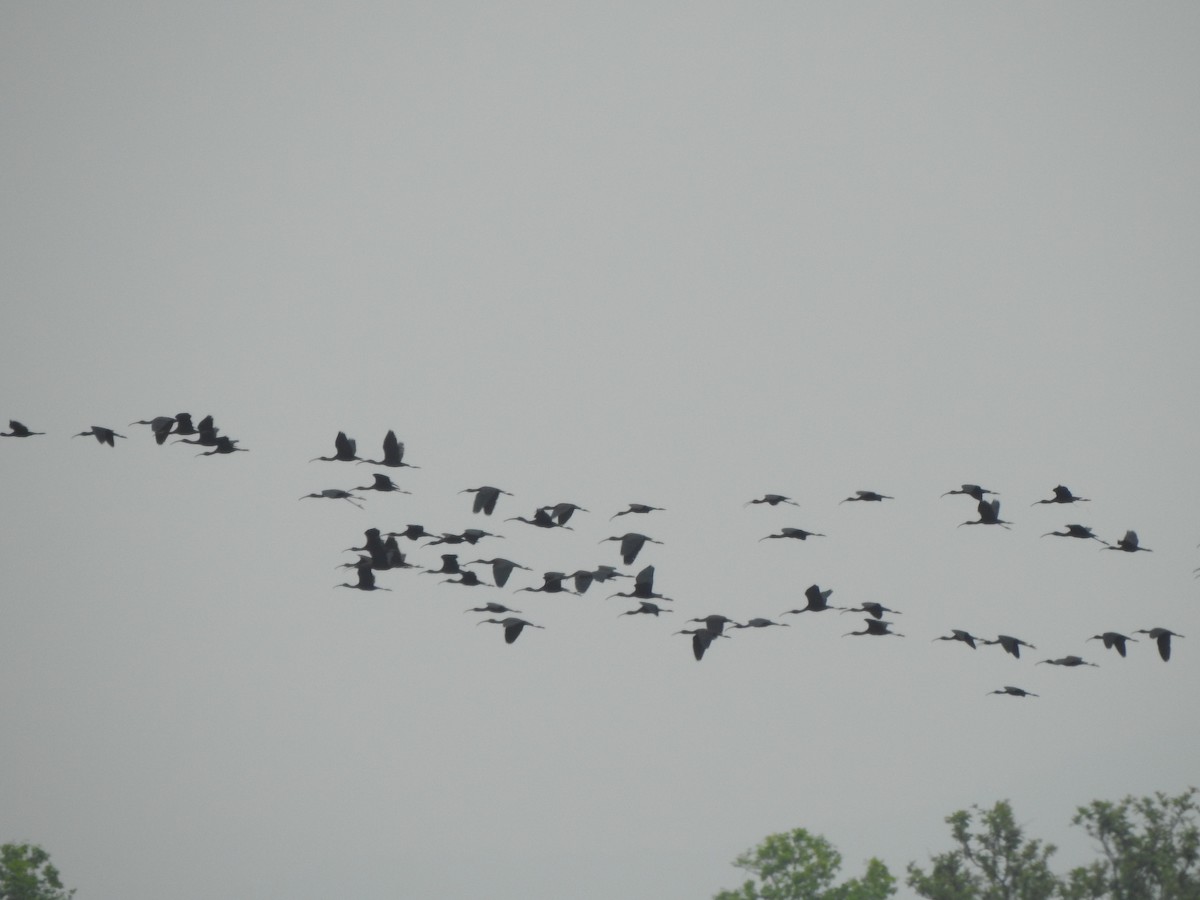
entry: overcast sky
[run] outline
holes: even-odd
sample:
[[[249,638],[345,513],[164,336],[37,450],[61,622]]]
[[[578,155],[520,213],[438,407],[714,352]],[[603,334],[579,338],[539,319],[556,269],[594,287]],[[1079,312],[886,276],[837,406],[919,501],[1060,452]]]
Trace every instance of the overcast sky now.
[[[406,4],[57,2],[0,6],[1,422],[16,418],[46,436],[0,439],[4,592],[0,633],[0,839],[41,842],[82,899],[703,898],[742,880],[729,861],[770,833],[805,826],[841,848],[849,876],[876,854],[896,872],[950,846],[947,813],[1008,798],[1030,834],[1060,844],[1059,869],[1090,859],[1088,839],[1068,824],[1076,805],[1200,783],[1198,596],[1200,245],[1200,9],[1193,4]],[[459,586],[413,571],[378,573],[387,594],[334,589],[366,528],[400,529],[412,521],[438,532],[480,527],[497,533],[461,558],[506,556],[529,566],[504,588]],[[513,592],[552,571],[621,563],[610,537],[633,529],[658,538],[626,572],[652,562],[673,614],[617,617],[634,606],[601,584],[580,597]],[[903,638],[841,637],[862,624],[859,615],[789,615],[791,627],[739,632],[696,663],[681,629],[693,615],[778,616],[816,582],[840,605],[885,602]],[[368,494],[363,508],[300,495],[368,483],[372,467],[318,461],[344,429],[374,458],[394,428],[416,468],[389,472],[411,495]],[[190,444],[156,446],[138,418],[206,413],[251,452],[199,458]],[[1144,640],[1123,660],[1088,636],[1159,626],[1184,634],[1167,665]],[[973,499],[939,496],[967,481],[997,490],[1012,529],[955,527],[977,517]],[[955,628],[1020,636],[1038,647],[1020,658],[932,639]],[[539,625],[510,646],[466,607],[505,602]],[[1097,542],[1040,536],[1074,522],[1110,541],[1135,528],[1152,553],[1105,553]],[[503,520],[561,500],[584,505],[566,532]],[[471,487],[508,489],[492,518],[471,514]],[[112,449],[73,435],[96,424],[129,435]],[[1091,503],[1030,506],[1062,482]],[[827,534],[807,541],[758,540],[786,525]],[[768,491],[794,496],[800,507],[743,505]],[[1035,663],[1071,653],[1100,665],[1072,670]],[[411,560],[435,567],[440,548],[412,545]],[[632,501],[667,511],[608,520]],[[985,695],[1008,684],[1038,693],[1036,700]],[[838,505],[859,488],[896,499]]]

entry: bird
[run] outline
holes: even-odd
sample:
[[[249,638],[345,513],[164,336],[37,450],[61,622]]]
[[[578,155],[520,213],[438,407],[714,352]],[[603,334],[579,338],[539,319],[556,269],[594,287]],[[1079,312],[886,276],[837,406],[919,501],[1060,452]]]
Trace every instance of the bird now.
[[[482,564],[491,565],[493,580],[496,586],[503,587],[507,582],[514,569],[519,569],[530,571],[528,567],[504,558],[473,560],[465,565]]]
[[[988,692],[990,694],[999,694],[1017,697],[1038,697],[1039,695],[1030,692],[1018,687],[1006,686],[1002,689]]]
[[[588,512],[590,511],[576,504],[568,502],[561,502],[556,504],[540,507],[539,512],[546,511],[560,526],[565,526],[572,516],[577,511]]]
[[[700,661],[711,644],[718,637],[728,638],[728,636],[705,628],[699,629],[684,629],[674,633],[692,635],[692,647],[695,660]]]
[[[474,493],[473,512],[477,513],[482,512],[486,515],[491,515],[501,494],[509,496],[513,496],[512,494],[499,488],[485,485],[477,488],[465,489],[458,493]]]
[[[798,539],[803,541],[812,536],[828,536],[821,533],[814,533],[798,527],[782,527],[779,534],[771,534],[759,539],[760,541],[772,538],[791,538]]]
[[[343,552],[358,551],[365,551],[369,553],[382,552],[385,548],[384,542],[381,536],[380,529],[376,528],[370,528],[364,531],[364,545],[361,547],[354,547],[348,548]]]
[[[1157,642],[1158,651],[1160,656],[1164,662],[1169,661],[1171,653],[1171,637],[1181,638],[1185,636],[1176,633],[1165,628],[1156,627],[1151,629],[1139,629],[1133,633],[1144,633]]]
[[[43,435],[46,433],[32,431],[20,422],[16,420],[9,420],[10,432],[0,432],[0,436],[24,438],[36,435]]]
[[[1037,501],[1030,505],[1049,504],[1057,503],[1060,504],[1065,504],[1077,502],[1090,502],[1089,498],[1084,498],[1073,495],[1069,488],[1060,484],[1053,489],[1053,497]]]
[[[85,431],[75,435],[72,437],[85,436],[94,436],[99,443],[115,447],[115,443],[114,438],[121,438],[125,440],[126,436],[117,433],[111,429],[100,426],[93,425],[89,431]]]
[[[657,616],[662,612],[672,613],[673,611],[669,609],[664,609],[655,604],[654,602],[644,601],[639,601],[639,608],[622,612],[618,616],[642,614],[647,614]]]
[[[388,430],[383,442],[383,460],[369,460],[365,459],[359,460],[357,464],[368,463],[390,467],[402,467],[421,468],[403,461],[405,447],[403,443],[398,441],[394,430]]]
[[[1140,547],[1137,533],[1132,530],[1127,530],[1124,536],[1115,544],[1108,544],[1105,549],[1114,550],[1121,550],[1127,552],[1135,552],[1139,551],[1150,552],[1154,552],[1150,548]]]
[[[960,490],[953,490],[943,493],[942,497],[950,495],[967,495],[978,501],[982,501],[987,494],[998,495],[998,493],[989,489],[984,488],[976,484],[962,484]]]
[[[162,445],[166,440],[176,422],[175,417],[171,416],[159,416],[149,420],[141,420],[129,423],[131,425],[149,425],[158,445]]]
[[[1136,642],[1136,640],[1123,634],[1112,631],[1094,635],[1086,640],[1098,639],[1103,641],[1105,649],[1116,649],[1118,653],[1121,657],[1126,657],[1126,642],[1131,641]]]
[[[505,521],[518,521],[533,525],[542,528],[563,528],[569,530],[574,530],[571,526],[565,524],[561,521],[556,520],[549,511],[551,507],[542,507],[535,510],[533,519],[520,516],[507,518]]]
[[[504,638],[506,643],[511,644],[515,642],[522,632],[525,627],[544,629],[544,626],[536,625],[526,620],[515,617],[507,617],[503,619],[497,619],[491,618],[483,620],[477,624],[493,623],[502,625],[504,629]]]
[[[437,569],[426,569],[420,574],[436,574],[459,575],[464,573],[459,563],[457,554],[441,554],[442,565]]]
[[[883,495],[874,491],[866,491],[860,490],[855,492],[856,496],[847,497],[839,503],[861,501],[876,502],[888,499],[894,499],[894,497]]]
[[[655,570],[654,565],[647,565],[636,575],[634,590],[630,592],[620,592],[609,595],[609,600],[613,597],[624,597],[645,600],[659,599],[664,601],[673,602],[673,600],[653,591],[653,585]]]
[[[433,538],[438,536],[424,529],[423,525],[417,524],[409,524],[403,532],[389,532],[386,536],[400,538],[402,537],[414,541],[427,537]]]
[[[463,570],[459,579],[445,579],[440,583],[451,583],[460,584],[466,586],[490,586],[480,580],[478,574],[473,571],[467,570]]]
[[[607,565],[598,565],[591,573],[594,580],[598,583],[603,583],[614,578],[625,578],[632,577],[627,574],[618,572],[613,566]]]
[[[402,489],[392,481],[390,477],[383,473],[373,473],[373,481],[372,485],[354,487],[353,490],[361,490],[359,491],[371,490],[383,492],[393,492],[405,494],[411,494],[411,492]]]
[[[653,511],[665,511],[661,508],[641,503],[629,503],[627,509],[618,512],[610,517],[610,521],[619,516],[630,514],[647,514]]]
[[[790,627],[789,623],[777,623],[767,618],[757,617],[748,619],[745,623],[731,623],[731,627],[740,629],[749,628],[764,628],[772,626],[786,627]]]
[[[817,584],[813,584],[804,592],[808,602],[805,608],[786,611],[780,614],[797,614],[805,612],[819,612],[831,609],[843,609],[839,607],[829,606],[827,601],[833,590],[829,589],[822,591]]]
[[[384,550],[381,558],[373,557],[373,568],[381,570],[401,568],[416,568],[413,564],[407,562],[404,553],[400,550],[396,536],[389,536],[384,543]]]
[[[376,585],[374,573],[369,566],[358,566],[357,569],[358,580],[356,584],[342,583],[334,587],[342,587],[353,588],[364,591],[383,590],[391,591],[391,588],[383,588]]]
[[[607,541],[620,541],[620,550],[624,565],[632,565],[643,547],[647,543],[661,544],[662,542],[639,533],[630,532],[620,536],[611,536],[598,542],[603,543]]]
[[[890,630],[891,622],[873,618],[867,618],[863,620],[867,626],[863,631],[853,631],[845,634],[842,636],[861,635],[884,636],[905,636]]]
[[[893,609],[888,608],[877,602],[864,602],[860,607],[846,608],[841,612],[864,612],[876,619],[882,619],[883,613],[900,614],[900,612]]]
[[[200,446],[215,447],[218,442],[218,429],[211,425],[205,426],[203,425],[194,432],[197,436],[194,440],[186,437],[180,438],[172,443],[189,443]],[[206,421],[212,420],[210,416]]]
[[[995,640],[979,639],[982,644],[987,645],[1001,645],[1005,652],[1019,659],[1020,655],[1020,648],[1023,646],[1032,649],[1038,649],[1033,645],[1028,643],[1018,638],[1013,637],[1009,635],[998,635]]]
[[[979,524],[988,525],[999,525],[1007,529],[1011,523],[999,518],[1000,501],[994,499],[990,501],[981,500],[977,507],[980,518],[976,520],[970,520],[962,523],[958,526]]]
[[[977,649],[975,641],[980,639],[963,630],[957,629],[951,629],[951,635],[934,638],[933,641],[958,641],[963,643],[973,649]]]
[[[1078,656],[1071,655],[1066,657],[1050,660],[1050,659],[1039,661],[1038,665],[1043,663],[1048,664],[1067,667],[1072,667],[1087,666],[1098,667],[1097,664],[1087,662]]]
[[[504,536],[495,534],[476,528],[469,528],[459,533],[444,533],[436,539],[425,544],[424,546],[432,546],[445,543],[454,544],[468,543],[473,546],[485,537],[505,538]]]
[[[222,454],[230,454],[234,452],[249,452],[248,448],[243,448],[235,446],[238,442],[223,435],[219,435],[216,439],[213,449],[196,454],[198,456],[202,456]]]
[[[312,498],[343,499],[362,509],[361,503],[357,502],[360,498],[347,491],[339,489],[326,489],[316,493],[311,493],[298,498],[301,499]]]
[[[733,620],[722,614],[712,614],[708,616],[693,618],[686,621],[693,622],[703,623],[706,630],[714,634],[721,635],[726,625],[732,625],[736,624]]]
[[[357,461],[360,459],[356,454],[356,441],[347,437],[344,431],[339,431],[335,439],[335,454],[332,456],[315,458],[309,461]]]
[[[1077,524],[1070,524],[1065,526],[1066,531],[1045,533],[1041,536],[1059,536],[1083,539],[1094,539],[1107,546],[1109,545],[1093,533],[1092,528]]]
[[[178,414],[174,417],[175,421],[175,425],[172,433],[177,435],[186,436],[197,433],[197,428],[193,423],[191,414],[184,412]],[[211,424],[212,417],[209,416],[205,419]]]
[[[527,587],[519,588],[518,591],[542,592],[551,593],[568,593],[577,595],[577,592],[569,589],[562,582],[567,578],[566,574],[561,572],[543,572],[543,585],[540,587]]]
[[[745,503],[744,506],[755,504],[767,504],[773,507],[783,503],[796,506],[801,505],[788,496],[771,493],[767,493],[763,497],[750,500]]]
[[[482,612],[498,614],[505,613],[511,613],[522,614],[522,611],[510,608],[503,604],[496,602],[487,602],[484,606],[480,607],[470,608],[464,611],[464,613],[471,612]]]

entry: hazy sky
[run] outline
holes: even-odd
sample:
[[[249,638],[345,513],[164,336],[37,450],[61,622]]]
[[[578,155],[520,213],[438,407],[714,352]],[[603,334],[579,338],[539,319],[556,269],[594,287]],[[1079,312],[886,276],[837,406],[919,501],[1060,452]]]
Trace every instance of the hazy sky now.
[[[4,591],[0,632],[0,839],[43,843],[81,899],[702,898],[742,880],[729,861],[768,834],[801,826],[829,837],[854,875],[875,854],[896,872],[950,846],[944,815],[1008,797],[1030,834],[1060,844],[1059,869],[1088,860],[1088,839],[1068,823],[1078,804],[1200,784],[1198,596],[1200,245],[1200,9],[1193,4],[402,4],[57,2],[0,6],[1,421],[20,419],[45,437],[0,440]],[[531,567],[502,589],[445,584],[416,572],[382,572],[374,595],[333,588],[367,527],[499,531],[461,558],[508,556]],[[515,593],[545,572],[620,563],[609,537],[632,529],[659,538],[627,572],[652,562],[674,614],[618,618],[627,600]],[[787,617],[793,627],[739,633],[696,664],[679,629],[692,615],[777,616],[818,582],[836,604],[887,603],[904,638],[842,638],[861,618],[833,613]],[[372,457],[392,427],[419,468],[391,473],[412,496],[369,494],[363,509],[299,495],[368,483],[372,467],[314,461],[343,429]],[[190,445],[156,447],[138,418],[208,412],[251,453],[198,458]],[[1185,634],[1167,665],[1142,641],[1122,660],[1088,635],[1158,626]],[[966,481],[997,489],[1012,530],[955,527],[976,516],[974,500],[938,496]],[[1020,659],[932,639],[954,628],[1019,635],[1039,648]],[[505,601],[542,626],[510,645],[464,608]],[[1041,534],[1078,521],[1112,541],[1133,527],[1153,553],[1126,554]],[[584,505],[566,532],[501,521],[561,500]],[[493,517],[473,516],[465,489],[488,483],[510,490]],[[129,435],[113,449],[70,436],[96,423]],[[1091,503],[1030,507],[1063,482]],[[757,540],[787,524],[828,534],[805,542]],[[768,490],[794,496],[801,507],[743,506]],[[1072,671],[1035,663],[1070,653],[1101,664]],[[881,504],[837,502],[860,488],[895,496]],[[607,520],[634,500],[668,511]],[[1005,684],[1028,688],[1037,700],[984,695]],[[436,566],[439,548],[412,547],[412,561]]]

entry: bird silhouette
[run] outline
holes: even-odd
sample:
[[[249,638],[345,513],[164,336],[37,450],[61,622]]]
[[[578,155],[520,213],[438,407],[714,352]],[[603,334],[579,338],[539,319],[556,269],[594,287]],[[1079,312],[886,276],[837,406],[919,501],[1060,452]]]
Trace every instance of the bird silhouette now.
[[[577,592],[569,589],[563,583],[567,576],[564,572],[543,572],[543,585],[540,587],[527,587],[519,588],[518,592],[523,591],[553,593],[566,593],[577,595]]]
[[[339,489],[326,489],[316,493],[311,493],[298,498],[303,499],[309,498],[342,499],[362,509],[363,507],[361,503],[357,502],[360,498],[347,491]]]
[[[1027,691],[1018,687],[1006,686],[1002,689],[988,692],[990,694],[999,694],[1017,697],[1038,697],[1039,695]]]
[[[653,511],[665,511],[661,508],[640,503],[629,503],[627,509],[618,512],[610,517],[610,521],[619,516],[630,514],[647,514]]]
[[[487,602],[484,606],[480,607],[470,608],[464,611],[464,613],[473,612],[481,612],[498,614],[507,613],[511,613],[522,614],[522,611],[510,608],[503,604],[496,602]]]
[[[672,598],[666,597],[653,591],[655,569],[654,565],[647,565],[636,575],[635,580],[634,590],[630,592],[620,592],[609,595],[609,599],[616,597],[624,597],[645,600],[657,599],[669,602],[673,602]]]
[[[707,616],[689,619],[688,622],[694,622],[703,623],[707,631],[718,635],[722,634],[726,625],[732,625],[736,624],[734,620],[722,614],[711,614]]]
[[[458,493],[474,493],[473,512],[478,513],[482,512],[486,515],[492,515],[500,495],[514,496],[508,492],[493,486],[482,486],[477,488],[465,489]]]
[[[383,442],[383,460],[371,460],[365,459],[359,460],[357,464],[368,463],[390,467],[402,467],[421,468],[403,461],[405,447],[403,443],[398,441],[394,430],[388,430]]]
[[[457,544],[466,543],[473,546],[486,537],[493,537],[503,539],[504,536],[495,534],[474,528],[469,528],[459,533],[444,533],[436,539],[425,544],[424,546],[431,546],[443,544]]]
[[[843,636],[861,635],[882,636],[905,636],[890,630],[891,622],[873,618],[867,618],[863,620],[867,627],[861,631],[854,631],[844,634]]]
[[[73,437],[86,436],[94,436],[99,443],[106,444],[111,447],[115,447],[115,443],[114,438],[121,438],[125,440],[126,436],[117,433],[111,429],[100,426],[93,425],[90,430],[73,435]]]
[[[1137,551],[1152,552],[1151,548],[1140,547],[1137,533],[1132,530],[1127,530],[1124,536],[1115,544],[1108,544],[1105,549],[1114,550],[1119,550],[1132,553]]]
[[[986,494],[997,495],[999,493],[982,487],[976,484],[962,484],[960,490],[953,490],[943,493],[942,497],[950,495],[967,495],[981,502]]]
[[[1098,667],[1097,664],[1087,662],[1078,656],[1071,655],[1066,657],[1050,660],[1042,660],[1037,664],[1048,664],[1066,667],[1074,667],[1085,666]]]
[[[976,520],[970,520],[962,523],[958,526],[979,524],[984,525],[999,525],[1007,530],[1012,523],[999,518],[1000,501],[995,499],[989,501],[983,500],[978,503],[977,510],[980,518]]]
[[[23,438],[38,435],[44,435],[45,433],[32,431],[20,422],[16,420],[9,420],[10,432],[0,432],[0,436],[14,437]]]
[[[424,529],[423,525],[417,524],[409,524],[403,532],[389,532],[387,536],[401,538],[405,538],[414,541],[427,537],[434,538],[439,536]]]
[[[779,534],[771,534],[759,539],[759,542],[768,539],[790,538],[804,540],[812,536],[828,536],[824,534],[811,532],[801,528],[793,527],[782,527]]]
[[[976,649],[976,640],[980,639],[966,631],[958,629],[952,629],[950,635],[934,638],[933,641],[956,641],[964,643],[972,649]]]
[[[643,600],[639,602],[639,608],[622,612],[619,616],[643,614],[647,614],[657,616],[662,612],[672,613],[673,611],[669,609],[664,609],[652,602]]]
[[[221,454],[230,454],[234,452],[249,452],[248,448],[244,448],[235,446],[238,442],[223,435],[219,435],[216,439],[213,449],[196,454],[196,456],[207,456]]]
[[[437,574],[458,575],[463,574],[464,570],[460,566],[457,554],[441,554],[442,565],[437,569],[426,569],[420,574]]]
[[[874,491],[866,491],[860,490],[855,492],[855,496],[847,497],[839,503],[864,501],[871,502],[878,502],[887,499],[894,499],[894,497],[883,495]]]
[[[441,583],[449,583],[460,584],[466,586],[491,586],[480,580],[476,572],[464,569],[458,579],[443,579]]]
[[[705,628],[699,629],[685,629],[675,632],[675,634],[687,634],[692,636],[692,647],[695,660],[700,661],[709,647],[715,639],[721,637],[728,638],[728,635]]]
[[[767,504],[773,507],[783,503],[796,506],[800,505],[791,498],[784,495],[768,493],[762,497],[746,501],[745,506],[753,504]]]
[[[374,574],[369,566],[357,566],[357,572],[358,580],[356,584],[342,583],[334,587],[340,587],[353,588],[364,591],[382,590],[389,591],[392,589],[377,586]]]
[[[1126,642],[1137,642],[1136,640],[1123,634],[1109,631],[1101,634],[1094,635],[1086,640],[1098,639],[1102,641],[1105,649],[1116,649],[1118,653],[1121,657],[1126,657]]]
[[[1001,645],[1005,652],[1019,659],[1020,655],[1020,648],[1023,646],[1033,650],[1037,648],[1033,645],[1028,643],[1018,638],[1008,635],[999,635],[995,640],[979,639],[982,644],[987,645]]]
[[[196,437],[194,440],[187,437],[180,438],[172,443],[189,443],[195,445],[211,447],[217,446],[219,438],[218,430],[215,426],[208,425],[199,428],[195,431]],[[206,421],[210,421],[212,417],[208,417]]]
[[[786,611],[780,614],[797,614],[805,612],[820,612],[832,609],[844,609],[839,607],[830,606],[827,601],[833,590],[829,589],[822,591],[816,583],[805,590],[805,596],[808,602],[805,608]]]
[[[619,572],[613,566],[607,565],[598,565],[591,573],[594,580],[598,583],[603,583],[614,578],[625,578],[632,577],[627,574]]]
[[[345,432],[339,431],[335,439],[335,453],[333,456],[325,457],[320,456],[309,461],[357,461],[360,459],[356,454],[356,441],[346,436]]]
[[[730,627],[739,629],[752,628],[764,628],[773,626],[784,627],[790,627],[789,623],[777,623],[767,618],[759,617],[749,618],[745,623],[738,623],[734,622],[730,624]]]
[[[1171,637],[1181,638],[1185,637],[1166,628],[1156,627],[1151,629],[1139,629],[1133,633],[1146,633],[1149,638],[1156,641],[1160,656],[1164,662],[1169,661],[1171,653]]]
[[[175,425],[172,433],[179,436],[189,436],[197,433],[197,428],[193,423],[192,416],[188,413],[184,412],[178,414],[174,417],[175,421]],[[211,428],[212,417],[208,416],[206,418]]]
[[[548,512],[555,522],[561,526],[565,526],[572,516],[576,511],[587,512],[590,511],[576,504],[568,502],[561,502],[556,504],[544,506],[539,508],[538,512]]]
[[[643,547],[647,543],[661,544],[662,542],[649,537],[643,534],[630,532],[620,536],[611,536],[598,542],[603,543],[609,541],[620,541],[620,550],[624,565],[632,565]]]
[[[531,570],[527,567],[505,558],[494,558],[473,560],[465,565],[484,564],[492,566],[492,575],[495,586],[504,587],[514,569]]]
[[[1043,534],[1042,536],[1059,536],[1076,538],[1081,539],[1093,539],[1098,541],[1108,547],[1107,543],[1095,535],[1090,527],[1077,524],[1070,524],[1065,526],[1066,530],[1061,532],[1052,532]]]
[[[171,416],[159,416],[149,420],[141,420],[129,423],[131,425],[149,425],[158,445],[162,445],[166,440],[176,422],[175,417]]]
[[[1030,505],[1049,504],[1066,504],[1078,502],[1090,502],[1089,498],[1084,498],[1073,495],[1069,488],[1060,484],[1053,489],[1053,497],[1037,501]]]
[[[538,628],[543,630],[544,626],[536,625],[526,620],[515,617],[507,617],[503,619],[488,618],[477,623],[477,625],[488,623],[501,624],[504,629],[504,638],[506,643],[511,644],[515,642],[522,632],[525,627]]]
[[[411,494],[411,492],[401,489],[390,477],[383,473],[373,473],[373,482],[371,485],[356,487],[352,489],[361,491],[370,490],[384,492],[393,492],[405,494]]]
[[[900,612],[893,609],[888,608],[877,602],[863,602],[860,607],[845,608],[841,612],[861,612],[866,613],[876,619],[882,619],[883,613],[900,614]]]
[[[532,519],[520,516],[507,518],[505,521],[519,521],[542,528],[563,528],[569,530],[573,530],[571,526],[567,525],[562,522],[555,519],[550,512],[550,507],[541,507],[535,511]]]

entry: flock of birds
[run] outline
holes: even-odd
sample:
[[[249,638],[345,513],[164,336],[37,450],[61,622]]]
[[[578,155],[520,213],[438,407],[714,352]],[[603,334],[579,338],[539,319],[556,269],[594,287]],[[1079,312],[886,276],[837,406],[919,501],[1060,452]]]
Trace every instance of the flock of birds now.
[[[458,553],[441,553],[441,566],[425,569],[410,561],[399,541],[424,541],[421,547],[474,545],[504,536],[477,527],[455,532],[429,532],[421,524],[409,524],[402,532],[367,528],[362,545],[346,549],[360,555],[339,567],[355,569],[355,579],[334,586],[368,592],[392,590],[377,583],[377,573],[400,569],[445,576],[440,581],[469,587],[491,586],[504,588],[515,571],[531,571],[530,567],[500,556],[461,561]],[[646,565],[631,576],[606,563],[587,569],[542,572],[540,585],[516,588],[516,592],[582,595],[594,585],[632,578],[632,589],[608,595],[636,601],[637,607],[620,612],[619,616],[654,616],[675,611],[663,605],[674,601],[655,590],[655,565]],[[149,426],[156,444],[185,443],[207,448],[196,455],[213,456],[248,450],[220,432],[209,415],[195,424],[187,412],[129,423]],[[870,600],[848,608],[829,604],[833,590],[813,584],[804,591],[806,605],[781,612],[778,617],[833,611],[865,614],[863,627],[842,636],[904,637],[885,616],[901,612]],[[689,618],[677,634],[690,636],[693,656],[699,662],[712,645],[736,630],[788,627],[789,623],[759,616],[740,622],[722,613]],[[334,443],[334,454],[309,460],[373,465],[390,469],[420,468],[405,461],[405,446],[391,430],[383,439],[381,459],[360,458],[356,441],[339,431]],[[545,628],[522,617],[525,613],[502,602],[488,601],[464,612],[490,614],[476,623],[501,625],[505,642],[513,644],[527,628]],[[959,525],[994,525],[1007,529],[1012,523],[1001,518],[998,493],[977,484],[965,484],[941,496],[962,495],[975,499],[978,516]],[[575,513],[590,511],[571,501],[536,506],[531,516],[511,516],[504,520],[543,529],[568,529]],[[374,472],[370,484],[346,488],[326,488],[298,498],[342,500],[362,509],[363,491],[409,494],[383,472]],[[1098,541],[1104,549],[1129,553],[1149,552],[1132,529],[1113,542],[1105,541],[1086,525],[1072,524],[1042,535]],[[1037,649],[1025,640],[1004,633],[991,640],[957,628],[931,640],[959,642],[969,647],[996,645],[1019,660],[1022,648]],[[618,542],[621,563],[632,567],[647,545],[662,543],[644,533],[631,531],[601,539],[599,543]],[[491,517],[502,498],[514,495],[496,486],[484,485],[459,491],[473,495],[470,505],[473,513]],[[1171,658],[1172,639],[1185,636],[1162,626],[1133,630],[1153,641],[1163,662]],[[1139,640],[1122,632],[1106,631],[1089,637],[1125,658],[1128,645]],[[1050,496],[1031,505],[1068,505],[1091,501],[1058,484]],[[127,437],[106,426],[94,426],[72,437],[90,436],[109,448]],[[827,535],[790,526],[760,538],[806,540]],[[644,503],[632,503],[610,515],[610,521],[629,515],[647,516],[665,509]],[[790,496],[768,492],[744,505],[799,506]],[[895,498],[872,490],[859,490],[840,502],[886,502]],[[1038,662],[1069,668],[1098,665],[1075,654]],[[10,419],[8,432],[0,432],[0,437],[27,438],[44,435]],[[1019,697],[1038,697],[1021,687],[1007,686],[988,693]],[[472,566],[487,567],[488,582]]]

